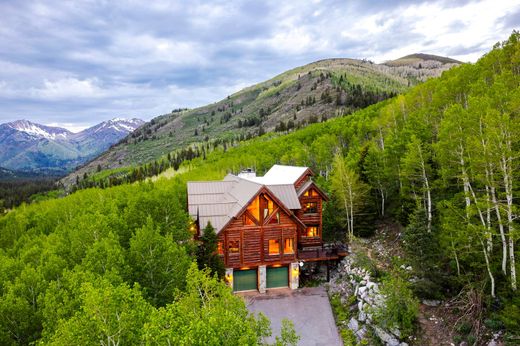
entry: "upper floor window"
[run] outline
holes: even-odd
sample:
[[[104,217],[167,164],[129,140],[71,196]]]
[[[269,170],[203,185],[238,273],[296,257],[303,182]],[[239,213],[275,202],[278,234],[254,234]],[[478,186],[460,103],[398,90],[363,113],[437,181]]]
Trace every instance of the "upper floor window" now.
[[[294,252],[294,239],[292,238],[286,238],[284,241],[284,254],[293,254]]]
[[[280,222],[280,212],[278,212],[269,220],[269,224],[279,224]]]
[[[305,214],[318,213],[318,203],[316,202],[306,202],[304,206],[304,212]]]
[[[238,240],[232,240],[228,241],[228,253],[231,254],[238,254],[240,250],[240,241]]]
[[[269,242],[269,255],[276,255],[280,253],[280,241],[277,239],[270,239]]]
[[[309,226],[311,227],[307,227],[306,230],[305,236],[308,237],[317,237],[319,236],[318,231],[319,230],[318,226]]]
[[[308,190],[304,193],[305,198],[306,197],[315,197],[319,196],[319,195],[316,190],[312,189],[310,189]]]
[[[223,242],[224,241],[218,241],[217,246],[217,251],[218,255],[224,255]]]

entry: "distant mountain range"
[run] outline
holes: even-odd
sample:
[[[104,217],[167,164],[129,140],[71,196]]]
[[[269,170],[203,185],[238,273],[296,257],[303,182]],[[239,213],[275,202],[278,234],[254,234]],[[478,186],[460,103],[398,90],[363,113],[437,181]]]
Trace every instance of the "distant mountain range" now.
[[[64,174],[87,162],[106,150],[112,145],[118,142],[145,122],[139,119],[126,119],[116,118],[101,123],[77,133],[72,132],[64,128],[47,126],[31,122],[27,120],[20,120],[0,125],[0,166],[10,171],[18,171],[57,175]]]

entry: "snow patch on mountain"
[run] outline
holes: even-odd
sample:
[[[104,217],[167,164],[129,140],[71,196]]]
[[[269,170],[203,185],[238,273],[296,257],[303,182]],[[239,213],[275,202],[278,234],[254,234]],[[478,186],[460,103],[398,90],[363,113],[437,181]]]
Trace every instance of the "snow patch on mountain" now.
[[[19,120],[6,124],[11,128],[21,132],[24,132],[30,135],[34,136],[38,138],[45,138],[53,140],[66,140],[72,133],[65,129],[57,127],[53,127],[36,124],[26,120]]]

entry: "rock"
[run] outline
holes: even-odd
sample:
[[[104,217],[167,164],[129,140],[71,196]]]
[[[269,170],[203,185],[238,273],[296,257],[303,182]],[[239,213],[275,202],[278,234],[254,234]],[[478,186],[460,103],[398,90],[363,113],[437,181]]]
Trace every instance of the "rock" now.
[[[373,326],[374,331],[379,338],[388,346],[399,346],[400,342],[394,337],[389,333],[377,326]]]
[[[377,284],[373,282],[368,282],[366,286],[367,286],[368,289],[372,289],[377,286]]]
[[[366,326],[362,326],[355,334],[358,340],[361,340],[365,338],[367,331],[367,330]]]
[[[498,344],[495,340],[491,340],[488,344],[487,346],[498,346]]]
[[[363,286],[367,285],[367,281],[365,280],[361,280],[360,283],[361,286]]]
[[[423,304],[431,307],[435,307],[440,305],[441,303],[441,301],[437,300],[422,300],[422,302]]]
[[[348,324],[348,328],[354,332],[354,333],[358,331],[359,329],[359,325],[358,321],[354,318],[352,317],[349,322]]]
[[[358,303],[358,307],[359,311],[362,311],[364,303],[362,302],[364,301],[359,301]]]
[[[360,311],[358,315],[358,319],[361,323],[362,322],[366,321],[367,317],[366,313],[364,311]]]
[[[462,341],[459,345],[460,346],[468,346],[468,343],[466,341]]]
[[[358,290],[358,294],[362,296],[367,290],[367,287],[365,286],[360,286]]]
[[[401,336],[400,330],[398,328],[397,328],[390,329],[390,332],[398,338],[402,337]]]
[[[402,342],[398,345],[401,346],[409,346],[406,342]]]

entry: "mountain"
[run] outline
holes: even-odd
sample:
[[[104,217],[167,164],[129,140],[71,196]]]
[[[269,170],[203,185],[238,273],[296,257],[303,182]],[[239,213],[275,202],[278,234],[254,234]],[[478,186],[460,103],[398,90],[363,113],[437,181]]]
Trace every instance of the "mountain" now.
[[[462,62],[448,57],[439,56],[435,55],[420,53],[415,53],[400,58],[395,60],[388,61],[383,64],[394,67],[401,66],[410,66],[418,68],[436,68],[443,65],[448,64],[462,64]]]
[[[266,81],[246,88],[220,101],[195,109],[178,109],[154,119],[69,177],[71,181],[77,175],[97,170],[98,165],[104,168],[116,168],[149,162],[174,150],[198,142],[249,138],[264,132],[304,127],[307,124],[349,113],[403,92],[409,88],[431,77],[435,77],[460,63],[451,59],[419,67],[408,64],[393,66],[386,64],[376,64],[371,61],[340,58],[319,61],[287,71]]]
[[[104,151],[144,123],[141,119],[133,119],[129,120],[117,118],[99,124],[78,133],[71,132],[63,128],[47,126],[31,122],[27,120],[20,120],[0,125],[0,166],[14,171],[41,172],[51,174],[63,174],[75,168]]]

